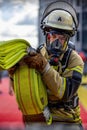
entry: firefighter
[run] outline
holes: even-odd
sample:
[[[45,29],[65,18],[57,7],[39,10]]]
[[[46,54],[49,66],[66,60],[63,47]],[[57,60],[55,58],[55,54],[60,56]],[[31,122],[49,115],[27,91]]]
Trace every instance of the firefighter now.
[[[27,116],[27,115],[23,116],[23,119],[26,125],[26,130],[31,129],[31,130],[36,129],[41,130],[53,130],[51,129],[58,130],[81,130],[83,129],[82,125],[82,121],[80,115],[80,108],[79,103],[78,90],[80,86],[82,78],[84,64],[81,58],[75,50],[68,46],[71,37],[74,36],[77,30],[78,26],[78,22],[75,10],[69,3],[62,1],[57,1],[49,4],[45,10],[42,17],[41,24],[41,28],[43,31],[46,38],[46,43],[39,46],[36,53],[31,50],[30,56],[25,57],[24,60],[27,65],[31,68],[35,68],[41,75],[41,77],[43,81],[47,88],[48,98],[48,104],[50,111],[52,115],[52,125],[47,126],[45,122],[44,121],[44,116],[40,114],[31,116]]]

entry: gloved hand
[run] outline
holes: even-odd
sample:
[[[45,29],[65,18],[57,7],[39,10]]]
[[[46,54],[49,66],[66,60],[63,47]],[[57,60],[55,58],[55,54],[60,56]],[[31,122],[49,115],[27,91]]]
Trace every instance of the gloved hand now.
[[[35,55],[28,55],[24,57],[24,61],[29,67],[30,68],[34,68],[40,72],[41,73],[43,73],[44,69],[48,63],[46,59],[45,60],[45,56],[44,58],[40,53],[36,53]]]
[[[27,49],[28,55],[34,56],[35,54],[36,56],[37,50],[33,49],[35,48],[30,47],[28,48]]]

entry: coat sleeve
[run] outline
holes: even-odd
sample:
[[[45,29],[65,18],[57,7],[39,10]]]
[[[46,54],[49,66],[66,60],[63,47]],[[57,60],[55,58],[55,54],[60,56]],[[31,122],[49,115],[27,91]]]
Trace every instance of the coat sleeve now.
[[[84,65],[84,64],[81,58],[77,53],[78,52],[72,51],[69,61],[68,66],[63,73],[62,76],[52,67],[50,67],[50,68],[47,72],[43,74],[42,78],[44,82],[48,88],[53,94],[55,96],[60,100],[62,99],[65,100],[69,100],[77,91],[80,85],[82,78],[83,71]]]

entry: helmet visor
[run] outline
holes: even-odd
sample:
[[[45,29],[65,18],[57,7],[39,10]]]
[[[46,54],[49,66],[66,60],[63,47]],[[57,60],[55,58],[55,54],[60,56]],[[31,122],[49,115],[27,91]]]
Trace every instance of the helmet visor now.
[[[72,17],[76,26],[77,29],[78,25],[78,22],[75,9],[72,7],[73,6],[68,3],[64,1],[55,1],[57,2],[52,2],[52,3],[48,5],[43,14],[42,20],[41,23],[43,22],[44,18],[46,18],[52,11],[57,10],[64,10],[71,14]]]

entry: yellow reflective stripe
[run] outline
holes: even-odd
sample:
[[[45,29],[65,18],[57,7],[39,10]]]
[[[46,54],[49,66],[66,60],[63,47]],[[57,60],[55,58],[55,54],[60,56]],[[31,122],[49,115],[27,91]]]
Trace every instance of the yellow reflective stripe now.
[[[56,70],[58,70],[58,66],[54,66],[52,67]]]
[[[61,99],[63,96],[65,91],[66,85],[66,78],[62,78],[62,83],[58,90],[59,99]]]
[[[74,70],[82,74],[83,72],[83,68],[79,66],[76,66],[76,67],[69,69],[65,69],[69,71],[73,70],[74,72]]]
[[[76,68],[78,72],[83,73],[83,68],[81,66],[77,66],[74,68]]]

